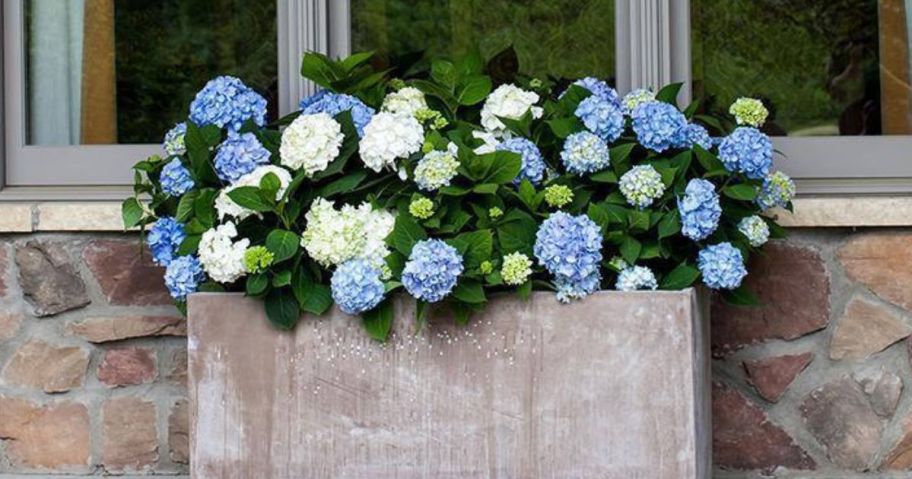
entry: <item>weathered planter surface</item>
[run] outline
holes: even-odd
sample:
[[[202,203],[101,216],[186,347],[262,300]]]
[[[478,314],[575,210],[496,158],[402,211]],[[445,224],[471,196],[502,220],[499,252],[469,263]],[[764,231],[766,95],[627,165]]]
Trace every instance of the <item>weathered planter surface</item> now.
[[[412,301],[398,300],[396,334],[385,346],[369,341],[356,319],[337,312],[322,319],[304,318],[293,333],[279,333],[269,326],[258,301],[233,294],[199,294],[189,297],[189,352],[192,411],[191,465],[193,478],[600,478],[709,478],[710,462],[708,319],[704,299],[694,291],[635,293],[603,292],[571,305],[558,304],[551,293],[535,293],[528,302],[513,297],[497,299],[467,327],[452,326],[449,320],[436,319],[416,334]]]

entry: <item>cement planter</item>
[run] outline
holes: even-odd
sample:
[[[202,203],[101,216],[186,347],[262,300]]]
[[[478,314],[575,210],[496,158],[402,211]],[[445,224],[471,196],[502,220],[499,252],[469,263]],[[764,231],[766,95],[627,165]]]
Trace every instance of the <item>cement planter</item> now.
[[[277,332],[268,325],[260,302],[235,294],[196,294],[189,298],[189,356],[192,411],[191,466],[193,478],[588,478],[709,478],[710,464],[708,313],[703,295],[689,289],[681,292],[601,293],[571,305],[560,305],[551,293],[534,293],[528,302],[511,297],[496,300],[466,328],[433,318],[426,328],[415,333],[413,302],[403,297],[397,304],[397,332],[385,346],[369,341],[356,319],[337,312],[320,319],[305,318],[293,333]]]

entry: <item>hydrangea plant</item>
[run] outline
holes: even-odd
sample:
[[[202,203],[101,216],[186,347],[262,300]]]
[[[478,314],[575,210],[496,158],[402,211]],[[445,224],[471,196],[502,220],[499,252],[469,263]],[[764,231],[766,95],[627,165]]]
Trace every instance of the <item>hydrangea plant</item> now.
[[[766,110],[758,100],[740,99],[731,109],[734,119],[696,115],[696,103],[682,110],[675,102],[681,85],[636,90],[624,97],[602,80],[593,77],[557,82],[527,79],[498,64],[496,85],[477,52],[454,61],[440,59],[376,71],[367,52],[336,61],[312,52],[303,58],[302,71],[321,91],[300,101],[299,111],[266,125],[266,100],[235,77],[219,77],[206,84],[188,109],[188,117],[165,135],[163,154],[137,163],[133,197],[123,201],[124,226],[151,227],[146,239],[154,261],[165,268],[165,283],[180,308],[194,291],[240,291],[263,300],[268,319],[280,328],[292,328],[304,313],[322,315],[335,303],[342,312],[360,316],[369,335],[381,341],[388,337],[392,323],[392,296],[401,290],[417,299],[420,319],[431,308],[449,308],[460,323],[484,307],[492,293],[513,291],[526,298],[532,290],[552,290],[562,303],[580,300],[601,289],[633,290],[680,289],[702,283],[736,304],[756,301],[743,285],[748,258],[769,239],[784,235],[767,209],[790,206],[796,185],[782,172],[772,170],[773,146],[761,129]],[[407,72],[404,78],[392,78],[390,72]]]

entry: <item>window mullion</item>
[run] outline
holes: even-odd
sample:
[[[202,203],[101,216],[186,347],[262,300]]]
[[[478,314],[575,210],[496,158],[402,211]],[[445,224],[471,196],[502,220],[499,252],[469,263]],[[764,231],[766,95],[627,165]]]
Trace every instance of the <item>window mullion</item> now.
[[[339,3],[333,0],[278,0],[277,10],[279,91],[280,115],[285,115],[296,110],[300,99],[315,92],[317,86],[300,76],[300,62],[305,52],[314,51],[326,54],[334,53],[330,50],[330,15],[331,3]]]

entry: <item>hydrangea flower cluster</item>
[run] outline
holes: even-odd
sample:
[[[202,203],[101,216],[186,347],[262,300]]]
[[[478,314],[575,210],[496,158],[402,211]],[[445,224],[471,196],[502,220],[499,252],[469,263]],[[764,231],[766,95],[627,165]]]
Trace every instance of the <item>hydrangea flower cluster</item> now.
[[[345,111],[349,111],[351,115],[353,123],[358,133],[359,137],[363,137],[365,127],[376,112],[373,108],[369,107],[356,97],[350,95],[337,93],[326,90],[322,90],[300,101],[301,115],[312,115],[320,113],[324,113],[334,118],[339,114]]]
[[[379,268],[364,259],[354,259],[341,264],[331,276],[331,291],[332,297],[341,310],[347,314],[356,315],[370,310],[377,306],[384,298],[385,287],[381,278],[382,274]]]
[[[756,247],[760,247],[768,241],[770,234],[769,226],[767,224],[760,216],[752,215],[753,216],[744,217],[738,224],[738,229],[748,240],[750,245]]]
[[[233,183],[241,177],[254,170],[257,166],[264,165],[269,163],[270,152],[265,148],[253,133],[244,133],[242,134],[229,134],[228,138],[219,145],[214,162],[215,169],[219,179],[227,183]]]
[[[186,233],[183,225],[171,216],[165,216],[158,219],[151,228],[146,238],[146,242],[150,249],[153,261],[160,266],[167,266],[177,256],[177,252],[179,247],[186,237]]]
[[[532,274],[532,262],[530,258],[524,254],[518,252],[514,252],[504,256],[501,271],[501,276],[505,284],[514,286],[524,284]]]
[[[642,89],[636,89],[628,93],[622,100],[622,105],[628,115],[631,115],[636,108],[642,104],[656,101],[656,95],[652,90],[640,88]]]
[[[776,207],[786,207],[796,193],[796,187],[794,181],[787,175],[780,171],[776,171],[765,178],[761,189],[756,199],[757,204],[764,210]]]
[[[280,187],[276,194],[276,200],[280,199],[284,194],[292,180],[291,174],[285,169],[281,167],[273,165],[262,165],[241,177],[231,185],[222,190],[216,198],[215,203],[215,207],[220,220],[222,220],[227,217],[232,217],[238,221],[240,221],[254,214],[255,212],[239,205],[230,198],[229,193],[237,188],[247,186],[259,186],[263,178],[268,174],[274,174],[280,183]]]
[[[634,109],[632,114],[633,124],[633,129],[639,141],[643,146],[656,152],[661,153],[677,145],[682,143],[682,136],[687,123],[685,116],[674,106],[664,102],[653,101],[642,103]]]
[[[747,274],[741,251],[726,241],[715,245],[707,246],[699,252],[697,264],[702,275],[704,284],[713,289],[735,289],[739,287],[743,279]]]
[[[329,164],[338,156],[344,139],[340,124],[327,113],[317,113],[298,116],[282,133],[280,148],[281,164],[295,171],[303,169],[307,176],[312,176],[316,173],[325,170]]]
[[[512,84],[504,84],[495,89],[487,98],[482,108],[481,115],[481,124],[488,132],[502,132],[507,128],[499,118],[505,118],[517,120],[523,117],[530,110],[534,119],[542,116],[543,112],[542,108],[534,106],[539,100],[539,95],[534,92],[524,90]]]
[[[198,258],[191,255],[179,257],[170,262],[165,270],[164,281],[166,287],[173,298],[178,301],[185,301],[187,295],[197,291],[200,283],[205,280],[205,274]]]
[[[446,151],[435,150],[428,153],[419,161],[414,171],[415,181],[420,189],[427,191],[433,191],[445,186],[449,186],[450,182],[457,174],[460,163],[456,156],[456,146],[451,143],[450,148]]]
[[[389,251],[385,244],[386,237],[392,232],[395,220],[393,216],[384,210],[374,210],[369,203],[364,203],[357,207],[345,204],[340,210],[336,210],[331,202],[322,198],[317,198],[305,216],[307,225],[302,235],[301,244],[312,258],[325,267],[340,264],[351,259],[360,258],[369,260],[374,264],[382,263]]]
[[[680,139],[680,143],[674,146],[681,148],[692,148],[696,145],[699,146],[705,150],[710,150],[713,145],[713,141],[708,132],[703,126],[693,123],[689,123],[683,130]]]
[[[719,158],[728,171],[744,173],[748,178],[761,179],[767,176],[772,165],[772,157],[773,147],[769,137],[753,127],[738,127],[728,136],[723,139],[719,147]]]
[[[445,298],[455,288],[459,275],[464,271],[463,259],[456,249],[440,240],[431,239],[421,241],[414,245],[402,273],[402,282],[409,294],[418,299],[430,303],[437,302]]]
[[[420,150],[424,142],[424,131],[422,126],[414,117],[394,114],[387,112],[382,112],[375,115],[365,128],[364,135],[360,142],[359,147],[361,159],[367,167],[376,172],[380,172],[384,168],[391,168],[395,166],[396,159],[407,158]]]
[[[758,128],[764,124],[769,113],[761,101],[757,99],[743,97],[738,99],[730,106],[729,113],[736,118],[737,125],[746,125]]]
[[[581,120],[585,127],[597,135],[603,140],[609,143],[613,142],[621,136],[625,127],[625,121],[623,113],[620,108],[598,96],[592,95],[580,102],[574,114]]]
[[[714,232],[718,226],[722,211],[718,195],[712,182],[699,178],[694,178],[689,181],[686,187],[684,196],[678,199],[678,205],[683,235],[695,241],[703,240]]]
[[[563,302],[568,302],[572,299],[582,298],[595,291],[599,286],[601,279],[600,269],[602,236],[599,227],[585,215],[573,216],[563,212],[556,212],[543,222],[537,231],[533,251],[540,264],[554,276],[554,282],[558,289],[558,299]]]
[[[175,197],[183,195],[192,189],[196,185],[189,171],[183,165],[180,158],[175,157],[163,167],[160,175],[161,189],[166,195]]]
[[[545,168],[545,164],[539,149],[533,142],[527,139],[518,137],[505,140],[497,145],[496,149],[499,151],[509,151],[521,155],[522,164],[520,172],[513,181],[514,184],[519,184],[523,179],[527,179],[533,184],[537,184],[541,182]]]
[[[183,155],[186,151],[185,143],[184,141],[187,127],[186,122],[180,122],[167,132],[163,140],[163,148],[168,156],[178,156]]]
[[[566,139],[561,154],[562,162],[567,171],[580,176],[605,169],[610,165],[610,152],[607,144],[596,135],[587,131],[570,134]]]
[[[641,209],[650,206],[657,199],[661,198],[665,191],[665,186],[662,180],[662,176],[650,165],[637,165],[632,168],[621,177],[619,181],[619,189],[624,196],[631,205]]]
[[[245,268],[248,273],[255,274],[265,271],[274,261],[275,255],[264,246],[256,246],[248,248],[245,252],[243,261]]]
[[[226,128],[230,131],[239,131],[246,120],[252,120],[257,126],[263,126],[265,121],[267,102],[263,97],[248,87],[239,79],[229,76],[220,76],[208,82],[205,86],[196,96],[190,106],[190,120],[200,126],[213,124],[221,128]]]
[[[425,197],[420,197],[411,201],[409,205],[409,213],[413,216],[419,219],[426,219],[431,217],[434,213],[434,205],[433,201]]]
[[[641,266],[627,266],[622,269],[619,274],[615,286],[617,290],[622,291],[651,290],[656,290],[659,286],[652,270],[647,267]]]
[[[551,185],[545,188],[544,195],[545,202],[551,207],[559,208],[567,205],[571,203],[573,199],[573,191],[568,186],[560,184],[554,184],[556,185]]]
[[[423,92],[415,87],[405,87],[387,95],[383,102],[382,111],[389,112],[395,114],[409,116],[415,116],[418,111],[423,109],[427,109],[428,106]]]
[[[616,90],[608,85],[605,81],[592,77],[586,77],[573,82],[573,85],[579,86],[588,90],[592,93],[592,96],[597,97],[603,101],[606,102],[619,109],[623,108],[621,100]]]
[[[231,283],[244,276],[247,272],[244,259],[246,250],[250,243],[250,239],[244,238],[237,241],[232,240],[239,235],[233,222],[227,222],[203,233],[199,245],[199,259],[207,275],[214,280],[221,283]]]

